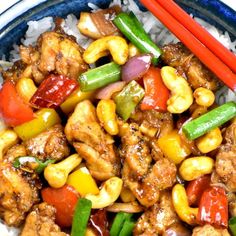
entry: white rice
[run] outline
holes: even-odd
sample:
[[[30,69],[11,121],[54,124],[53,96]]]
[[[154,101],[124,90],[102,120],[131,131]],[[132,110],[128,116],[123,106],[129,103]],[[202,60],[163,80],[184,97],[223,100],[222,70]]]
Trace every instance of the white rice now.
[[[9,227],[5,225],[3,221],[0,220],[0,235],[3,236],[18,236],[20,232],[20,229],[12,227]]]
[[[132,11],[142,23],[144,28],[150,35],[153,41],[160,45],[167,44],[172,42],[176,42],[179,40],[173,35],[163,26],[161,22],[154,17],[150,12],[141,12],[136,4],[133,0],[123,0],[123,4],[121,4],[121,0],[113,0],[109,6],[120,5],[123,11]],[[27,46],[30,45],[34,45],[39,35],[46,31],[52,30],[54,28],[53,17],[46,17],[42,19],[37,21],[28,21],[28,29],[26,32],[25,36],[21,41],[22,44]],[[77,27],[77,19],[74,15],[70,14],[66,18],[63,23],[63,28],[67,34],[72,35],[77,39],[78,44],[85,48],[90,44],[91,40],[84,36],[80,33]],[[229,36],[228,32],[221,32],[215,27],[198,18],[194,19],[201,24],[205,28],[218,40],[226,47],[230,49],[232,52],[236,53],[236,40],[232,42]],[[236,101],[235,95],[232,91],[225,87],[224,87],[217,92],[217,101],[221,104],[227,101]],[[17,236],[19,233],[19,229],[5,226],[1,220],[0,223],[0,236]],[[13,49],[10,53],[10,58],[13,62],[19,59],[19,48],[17,45],[13,45]],[[2,62],[0,59],[0,64],[5,68],[10,67],[12,64],[3,60],[6,58],[2,58]],[[100,8],[93,3],[88,3],[88,5],[92,11],[98,10]],[[1,84],[1,77],[0,82]]]

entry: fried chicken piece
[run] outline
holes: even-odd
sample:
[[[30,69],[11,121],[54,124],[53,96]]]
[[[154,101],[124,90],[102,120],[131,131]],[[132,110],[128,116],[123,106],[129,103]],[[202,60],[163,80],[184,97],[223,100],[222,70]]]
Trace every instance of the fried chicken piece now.
[[[113,24],[112,20],[121,10],[119,6],[114,6],[109,8],[100,10],[93,12],[81,12],[80,14],[80,18],[77,26],[80,32],[86,36],[96,39],[111,35],[117,35],[119,31],[117,27]]]
[[[236,215],[236,194],[232,192],[230,193],[228,193],[227,196],[228,202],[229,216],[231,217],[235,217]]]
[[[19,226],[24,220],[26,215],[29,211],[33,205],[39,201],[38,191],[41,186],[37,177],[34,178],[26,173],[20,170],[16,170],[10,163],[5,163],[1,162],[0,165],[0,214],[1,218],[3,218],[7,225],[12,226]]]
[[[86,164],[90,171],[92,176],[101,181],[106,180],[114,176],[119,176],[120,172],[120,162],[115,152],[113,144],[114,141],[110,135],[105,133],[105,132],[101,127],[96,116],[96,112],[95,108],[89,100],[86,100],[79,103],[76,107],[73,113],[68,120],[65,129],[65,133],[68,140],[73,143],[76,150],[79,155],[86,160]]]
[[[52,159],[58,161],[68,156],[70,151],[66,138],[66,137],[63,132],[63,127],[59,124],[56,125],[34,137],[24,142],[27,151],[27,155],[36,157],[41,160],[44,161],[47,159]]]
[[[17,144],[7,150],[6,154],[4,156],[3,161],[6,162],[11,163],[18,157],[26,156],[27,155],[25,146],[21,144]]]
[[[213,177],[218,177],[218,181],[223,182],[230,191],[236,191],[236,139],[236,123],[232,123],[226,130],[225,134],[225,138],[226,143],[222,145],[221,146],[216,156],[215,168],[215,172],[214,174],[218,175]]]
[[[69,236],[69,235],[61,231],[60,227],[56,224],[55,223],[55,217],[56,209],[52,206],[48,204],[44,202],[40,204],[35,206],[33,210],[29,213],[26,219],[24,226],[20,235],[21,236]]]
[[[158,235],[162,235],[170,226],[179,222],[179,220],[176,213],[175,212],[172,202],[171,193],[168,191],[164,191],[160,193],[160,198],[159,202],[155,203],[152,207],[145,211],[138,220],[135,227],[133,232],[135,236],[140,235],[147,236],[145,235],[151,236]]]
[[[202,87],[215,91],[219,88],[220,84],[219,80],[217,78],[206,66],[202,64],[198,58],[191,53],[183,44],[179,42],[180,43],[174,44],[170,44],[166,45],[162,48],[163,52],[162,57],[163,60],[166,64],[176,68],[180,73],[181,75],[183,72],[186,76],[192,88],[195,89],[199,87]]]
[[[148,128],[155,128],[157,129],[157,133],[156,136],[160,137],[166,134],[172,130],[174,125],[173,122],[173,117],[171,113],[167,112],[160,112],[154,109],[143,111],[138,107],[132,115],[131,120],[140,125],[144,124]]]
[[[212,226],[208,224],[205,224],[207,225],[195,227],[193,230],[193,232],[192,236],[230,236],[230,235],[227,229],[217,229]]]
[[[45,76],[51,72],[67,76],[71,78],[77,79],[78,75],[87,70],[88,66],[83,60],[82,56],[83,50],[78,44],[65,34],[57,32],[45,32],[38,38],[37,45],[34,49],[32,46],[27,47],[23,46],[20,47],[20,54],[23,61],[25,63],[31,67],[32,75],[37,83],[39,83],[43,80]]]
[[[15,62],[14,62],[13,66],[8,69],[5,72],[4,70],[0,68],[0,72],[1,72],[4,79],[5,80],[10,80],[14,82],[15,83],[17,83],[20,78],[25,77],[30,77],[31,73],[31,68],[29,68],[27,64],[20,60]]]
[[[150,147],[148,142],[143,135],[139,132],[139,126],[135,123],[128,124],[126,123],[120,126],[120,130],[121,140],[122,144],[120,152],[124,160],[124,163],[122,171],[122,176],[124,183],[124,185],[130,189],[141,204],[147,207],[151,206],[157,202],[159,198],[160,189],[161,190],[171,187],[174,183],[176,179],[176,165],[167,159],[163,158],[158,159],[154,165],[151,165],[152,159]]]

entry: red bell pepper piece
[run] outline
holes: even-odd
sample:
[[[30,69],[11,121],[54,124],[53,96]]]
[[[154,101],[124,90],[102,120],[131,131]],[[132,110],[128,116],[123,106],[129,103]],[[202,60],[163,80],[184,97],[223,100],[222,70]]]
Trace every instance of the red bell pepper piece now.
[[[55,188],[49,187],[42,189],[41,193],[43,200],[49,204],[53,205],[56,209],[56,222],[59,226],[64,227],[70,227],[72,224],[73,216],[77,201],[79,197],[79,193],[71,186],[69,185],[65,185],[62,187],[57,189]]]
[[[34,114],[32,109],[29,105],[24,102],[22,98],[18,95],[16,89],[14,85],[11,81],[7,80],[3,85],[0,91],[0,117],[2,117],[5,123],[10,126],[16,126],[31,120],[34,118]]]
[[[201,224],[210,224],[216,227],[228,227],[228,202],[225,190],[223,188],[219,187],[211,187],[204,191],[200,200],[199,209],[197,217],[197,221]]]
[[[161,74],[159,68],[151,67],[150,67],[148,71],[145,74],[143,78],[144,85],[145,89],[145,96],[141,104],[141,110],[145,110],[156,109],[162,111],[166,111],[167,109],[167,99],[168,101],[170,95],[170,91],[168,89],[164,84],[162,80]]]
[[[108,229],[109,224],[107,218],[107,214],[105,209],[100,209],[98,210],[92,214],[91,214],[88,225],[92,228],[95,233],[96,231],[96,235],[108,236],[110,235]]]
[[[194,180],[189,182],[187,186],[186,191],[188,199],[189,205],[192,206],[190,205],[198,206],[203,192],[210,187],[210,182],[211,180],[210,175],[204,175]]]
[[[50,75],[45,79],[44,79],[30,101],[31,104],[39,108],[55,108],[65,101],[65,100],[78,86],[78,82],[65,76],[61,75]]]

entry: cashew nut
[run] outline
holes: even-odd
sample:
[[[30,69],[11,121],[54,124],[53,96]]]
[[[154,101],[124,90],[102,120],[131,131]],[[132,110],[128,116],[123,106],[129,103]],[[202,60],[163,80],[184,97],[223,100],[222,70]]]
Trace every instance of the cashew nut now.
[[[58,188],[62,187],[66,182],[68,177],[69,173],[81,163],[82,159],[78,154],[73,154],[62,161],[58,163],[54,164],[50,164],[46,167],[44,171],[44,175],[45,179],[46,179],[51,187]]]
[[[204,106],[209,107],[213,104],[215,100],[215,96],[213,92],[211,90],[201,87],[197,88],[194,92],[193,95],[195,99],[197,104],[201,106]]]
[[[118,128],[118,126],[116,114],[116,105],[114,101],[109,99],[110,100],[100,100],[97,106],[97,108],[96,110],[98,118],[101,124],[107,132],[111,135],[117,135],[119,131]]]
[[[117,177],[111,177],[111,178],[104,182],[104,183],[98,195],[88,194],[84,197],[87,199],[91,201],[92,203],[92,208],[95,209],[103,208],[108,206],[114,203],[118,198],[121,192],[123,183],[122,179],[121,179]]]
[[[91,43],[84,53],[83,56],[84,61],[89,64],[94,63],[100,58],[109,55],[109,50],[114,60],[114,62],[115,62],[120,65],[124,64],[127,61],[128,57],[129,50],[128,49],[128,45],[125,39],[119,36],[106,36]]]
[[[120,195],[121,200],[125,203],[127,203],[132,202],[136,200],[136,198],[133,194],[131,190],[129,188],[123,187],[121,192]]]
[[[201,152],[203,153],[207,153],[214,150],[219,147],[223,140],[223,138],[221,132],[219,128],[215,128],[196,140],[196,145]]]
[[[9,148],[15,144],[17,143],[18,136],[17,135],[13,130],[7,129],[0,132],[0,160],[2,160],[5,150]]]
[[[192,91],[187,81],[182,77],[178,75],[176,70],[172,67],[168,66],[164,66],[161,70],[161,75],[164,83],[171,92],[171,96],[167,102],[168,107],[167,108],[168,111],[172,113],[178,113],[176,114],[182,113],[188,109],[191,105],[193,102],[193,96]]]
[[[130,42],[128,46],[129,52],[129,58],[136,56],[140,54],[139,50],[136,46],[131,43]]]
[[[177,184],[173,187],[172,192],[172,201],[176,212],[182,221],[183,221],[191,225],[195,224],[196,223],[196,219],[198,212],[198,208],[191,208],[190,206],[189,208],[187,195],[184,187],[180,184]]]
[[[183,161],[179,169],[179,172],[181,176],[184,180],[189,181],[196,179],[201,176],[206,174],[210,174],[213,170],[214,165],[214,161],[212,158],[205,156],[200,156],[196,157],[192,157],[187,159]]]

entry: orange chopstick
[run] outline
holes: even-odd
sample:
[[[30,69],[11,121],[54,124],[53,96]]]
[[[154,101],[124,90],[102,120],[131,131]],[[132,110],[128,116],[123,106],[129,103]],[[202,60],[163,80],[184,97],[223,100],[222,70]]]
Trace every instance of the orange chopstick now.
[[[217,76],[232,90],[236,93],[236,75],[231,71],[227,65],[226,65],[217,57],[206,47],[188,30],[180,23],[168,12],[164,9],[162,7],[159,3],[154,0],[140,0],[147,9],[151,12],[181,41],[201,60],[203,64],[204,64]]]
[[[200,41],[215,54],[219,58],[234,72],[236,72],[236,56],[226,48],[217,40],[193,19],[178,5],[172,0],[155,0],[167,11],[187,29]]]

